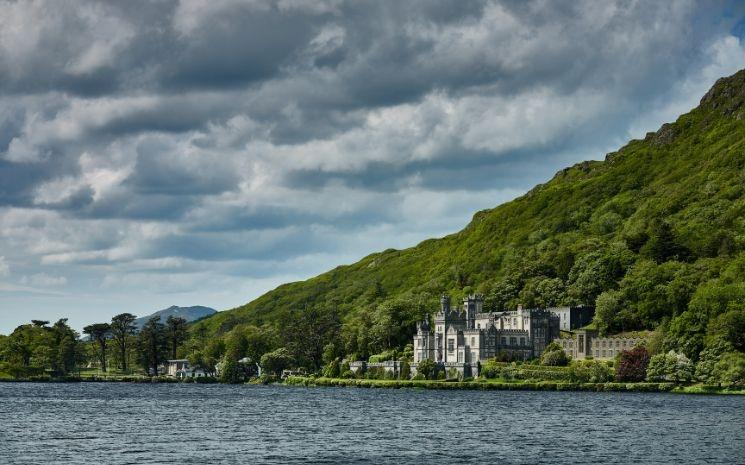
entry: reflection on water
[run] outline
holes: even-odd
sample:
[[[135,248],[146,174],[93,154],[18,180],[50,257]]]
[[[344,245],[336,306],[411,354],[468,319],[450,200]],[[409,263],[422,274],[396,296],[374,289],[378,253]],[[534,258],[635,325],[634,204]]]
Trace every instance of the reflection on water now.
[[[48,384],[0,383],[0,464],[96,463],[119,464],[160,463],[451,463],[554,464],[634,463],[675,464],[684,463],[745,464],[745,396],[686,396],[667,394],[477,391],[382,390],[349,388],[297,388],[293,387],[155,384]]]

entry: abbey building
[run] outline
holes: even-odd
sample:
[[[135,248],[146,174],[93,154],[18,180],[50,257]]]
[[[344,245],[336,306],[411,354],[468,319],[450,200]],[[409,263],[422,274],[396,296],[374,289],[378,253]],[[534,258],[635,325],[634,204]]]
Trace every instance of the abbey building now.
[[[472,295],[464,298],[462,307],[451,307],[450,297],[442,296],[440,311],[434,316],[433,325],[428,316],[417,325],[417,332],[414,338],[414,364],[426,359],[447,365],[475,364],[505,353],[511,358],[524,360],[539,356],[548,343],[558,337],[561,323],[559,315],[543,309],[524,309],[520,306],[516,311],[490,312],[484,313],[482,309],[483,299],[478,295]]]

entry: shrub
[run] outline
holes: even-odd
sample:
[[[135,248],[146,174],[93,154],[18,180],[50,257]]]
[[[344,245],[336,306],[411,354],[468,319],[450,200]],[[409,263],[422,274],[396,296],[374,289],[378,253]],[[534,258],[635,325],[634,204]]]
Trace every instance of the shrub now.
[[[546,348],[543,353],[541,357],[541,364],[548,366],[565,366],[568,364],[569,360],[564,351],[559,344],[555,342],[551,342]]]
[[[400,379],[406,380],[410,378],[411,376],[411,369],[409,364],[406,360],[401,363],[400,372]]]
[[[671,351],[666,354],[659,354],[651,357],[647,370],[647,379],[651,381],[661,381],[688,382],[693,378],[694,372],[694,367],[690,360],[683,354]]]
[[[480,376],[489,379],[493,379],[498,377],[501,371],[501,368],[496,360],[492,359],[487,361],[483,364],[481,366]]]
[[[649,354],[645,347],[636,347],[630,350],[621,352],[619,359],[618,365],[615,372],[615,379],[618,381],[633,382],[643,381],[646,377],[646,373],[650,358]]]
[[[421,374],[427,379],[433,379],[436,375],[436,366],[433,360],[426,359],[418,363],[417,369],[417,373]]]
[[[386,361],[393,360],[397,358],[397,352],[394,350],[389,350],[370,356],[368,362],[371,363],[378,363]]]
[[[547,366],[565,366],[568,364],[569,360],[564,351],[560,349],[561,350],[555,350],[548,352],[544,352],[541,357],[541,364]]]
[[[334,378],[339,377],[341,370],[340,362],[338,358],[330,361],[323,371],[323,376],[325,377]]]
[[[570,379],[575,382],[590,383],[604,383],[613,379],[613,372],[609,366],[601,361],[587,360],[575,364],[571,367],[570,374]]]
[[[295,362],[290,352],[285,348],[280,348],[265,354],[261,357],[260,364],[265,371],[277,376],[281,375],[282,371],[290,367]]]
[[[731,353],[724,354],[715,366],[712,374],[715,379],[720,382],[741,387],[745,385],[745,354],[738,352],[729,352]]]
[[[718,382],[713,375],[714,368],[724,354],[733,351],[732,345],[728,342],[721,338],[717,338],[709,341],[709,345],[699,353],[699,360],[696,365],[695,374],[695,378],[703,382]]]

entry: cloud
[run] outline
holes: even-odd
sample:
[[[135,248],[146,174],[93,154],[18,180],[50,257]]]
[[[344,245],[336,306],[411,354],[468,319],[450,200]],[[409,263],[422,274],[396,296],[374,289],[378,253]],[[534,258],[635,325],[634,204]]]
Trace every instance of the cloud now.
[[[49,275],[45,273],[40,273],[29,276],[23,276],[20,281],[22,285],[29,284],[33,286],[46,288],[47,287],[52,287],[63,286],[67,283],[67,279],[63,276],[55,276]]]
[[[10,269],[9,265],[6,261],[4,256],[0,256],[0,277],[6,277],[10,275]]]
[[[53,306],[37,290],[58,286],[89,301],[119,301],[152,309],[148,302],[166,303],[164,295],[214,298],[213,307],[238,305],[284,280],[304,278],[380,249],[406,246],[460,229],[476,211],[513,198],[568,164],[603,155],[692,107],[717,77],[733,73],[745,63],[741,32],[745,7],[736,2],[566,2],[466,0],[426,1],[256,0],[102,3],[79,0],[0,2],[0,196],[0,308],[0,331],[27,305]],[[66,296],[60,309],[75,314],[86,305]],[[25,292],[37,296],[26,301],[16,296]]]

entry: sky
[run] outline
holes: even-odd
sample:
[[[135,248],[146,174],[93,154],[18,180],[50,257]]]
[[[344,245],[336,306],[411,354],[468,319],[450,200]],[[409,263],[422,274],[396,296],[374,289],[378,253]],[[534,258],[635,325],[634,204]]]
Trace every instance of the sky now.
[[[745,9],[741,2],[557,1],[215,0],[97,2],[64,0],[0,2],[0,334],[34,318],[54,321],[65,316],[76,329],[125,311],[142,316],[171,305],[206,305],[222,310],[241,305],[282,283],[304,279],[386,248],[404,248],[463,228],[475,212],[515,198],[564,167],[583,160],[599,158],[694,107],[715,80],[745,67]]]

